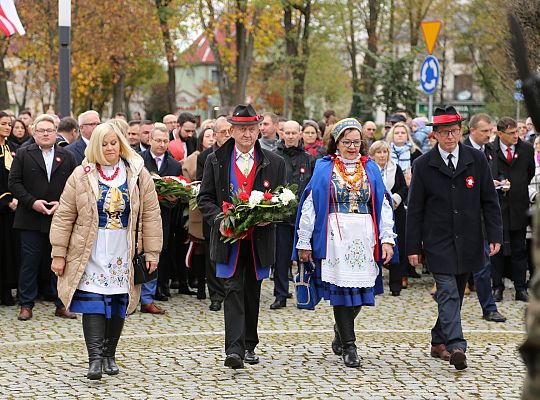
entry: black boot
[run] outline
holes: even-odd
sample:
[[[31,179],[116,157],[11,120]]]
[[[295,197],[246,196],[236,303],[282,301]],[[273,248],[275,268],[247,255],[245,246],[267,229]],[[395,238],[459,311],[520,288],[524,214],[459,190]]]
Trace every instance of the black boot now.
[[[102,377],[103,355],[103,344],[105,335],[106,323],[106,319],[104,315],[100,314],[83,314],[82,320],[83,326],[83,331],[89,359],[89,367],[87,375],[87,378],[91,380],[100,380]]]
[[[360,366],[360,362],[355,344],[354,321],[355,316],[359,313],[361,307],[334,306],[334,315],[339,335],[341,339],[342,347],[342,354],[345,366],[356,368]]]
[[[335,354],[341,356],[342,354],[342,346],[341,339],[338,332],[336,323],[335,325],[334,323],[334,331],[335,335],[333,340],[332,343],[332,349],[334,353]]]
[[[115,361],[115,354],[117,346],[123,327],[125,319],[118,316],[113,316],[107,320],[106,329],[103,352],[103,372],[109,375],[115,375],[119,373],[119,368]]]

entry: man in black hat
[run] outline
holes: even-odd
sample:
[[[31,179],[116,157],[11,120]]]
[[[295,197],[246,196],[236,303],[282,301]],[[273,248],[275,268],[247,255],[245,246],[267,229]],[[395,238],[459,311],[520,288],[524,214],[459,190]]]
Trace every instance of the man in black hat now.
[[[489,243],[489,256],[496,255],[502,242],[502,224],[500,208],[487,160],[482,152],[461,144],[461,117],[453,107],[436,108],[431,125],[438,144],[430,151],[414,161],[409,198],[406,229],[406,247],[409,261],[414,267],[420,263],[420,254],[423,247],[437,286],[436,298],[439,318],[432,330],[431,355],[450,362],[456,369],[461,370],[467,367],[465,352],[467,345],[463,335],[460,313],[465,287],[469,274],[481,270],[485,264],[484,240]],[[482,216],[485,229],[485,239],[482,227]]]
[[[226,244],[221,240],[222,220],[216,218],[220,212],[224,201],[231,202],[231,197],[237,193],[243,191],[250,194],[252,190],[271,191],[285,183],[285,164],[282,158],[261,148],[258,141],[260,117],[250,105],[240,105],[235,108],[233,115],[228,121],[232,124],[231,131],[232,140],[227,141],[206,159],[198,201],[198,205],[207,223],[211,226],[210,241],[210,258],[216,265],[216,276],[224,279],[225,295],[224,301],[226,366],[235,369],[244,368],[244,361],[250,364],[258,363],[259,359],[255,352],[255,348],[258,343],[257,329],[261,286],[261,280],[268,277],[270,267],[275,261],[275,224],[265,224],[257,227],[246,237],[233,244]]]

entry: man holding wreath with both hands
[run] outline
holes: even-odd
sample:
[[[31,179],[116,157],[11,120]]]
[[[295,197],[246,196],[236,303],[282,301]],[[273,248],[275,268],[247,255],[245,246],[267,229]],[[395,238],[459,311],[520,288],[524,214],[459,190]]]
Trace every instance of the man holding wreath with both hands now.
[[[275,261],[275,227],[274,223],[257,225],[248,235],[232,244],[224,243],[221,238],[223,232],[222,219],[215,219],[221,211],[223,202],[231,202],[231,197],[241,191],[250,194],[252,190],[273,191],[279,186],[285,184],[285,164],[282,158],[268,151],[262,149],[258,141],[260,117],[250,105],[238,105],[227,122],[232,123],[231,134],[232,140],[227,141],[206,159],[203,177],[198,198],[198,206],[208,224],[211,226],[210,245],[210,259],[216,263],[216,276],[224,279],[225,295],[224,301],[226,366],[233,369],[244,368],[244,361],[250,364],[257,364],[259,359],[255,352],[258,341],[257,329],[261,286],[262,279],[269,277],[269,268]]]

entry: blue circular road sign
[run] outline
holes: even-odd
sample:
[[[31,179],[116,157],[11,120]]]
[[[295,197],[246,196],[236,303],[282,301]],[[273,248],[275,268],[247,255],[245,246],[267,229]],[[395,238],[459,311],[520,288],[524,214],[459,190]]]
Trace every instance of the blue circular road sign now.
[[[436,57],[430,55],[426,57],[420,69],[420,84],[423,91],[427,94],[433,94],[437,88],[440,75],[440,70],[438,61]]]

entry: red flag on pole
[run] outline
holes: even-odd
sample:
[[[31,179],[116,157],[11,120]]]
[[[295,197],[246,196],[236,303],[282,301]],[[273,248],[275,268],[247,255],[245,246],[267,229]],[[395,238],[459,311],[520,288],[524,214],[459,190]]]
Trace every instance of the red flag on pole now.
[[[0,30],[2,30],[7,37],[11,36],[17,33],[21,35],[25,35],[25,31],[20,20],[13,0],[0,0]]]

